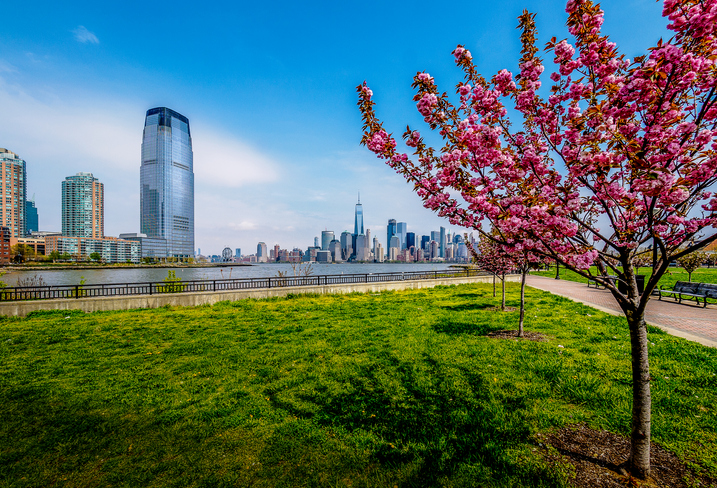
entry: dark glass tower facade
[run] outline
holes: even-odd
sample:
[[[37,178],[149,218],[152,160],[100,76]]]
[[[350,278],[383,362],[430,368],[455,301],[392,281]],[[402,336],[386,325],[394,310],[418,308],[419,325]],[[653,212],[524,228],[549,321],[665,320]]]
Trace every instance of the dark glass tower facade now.
[[[360,202],[360,195],[358,201],[355,207],[355,220],[354,235],[364,235],[364,229],[363,212],[362,205]]]
[[[187,258],[194,256],[194,184],[192,143],[188,118],[164,106],[147,110],[143,135],[141,172],[140,177],[140,223],[141,231],[151,239],[162,239],[166,241],[166,257]]]

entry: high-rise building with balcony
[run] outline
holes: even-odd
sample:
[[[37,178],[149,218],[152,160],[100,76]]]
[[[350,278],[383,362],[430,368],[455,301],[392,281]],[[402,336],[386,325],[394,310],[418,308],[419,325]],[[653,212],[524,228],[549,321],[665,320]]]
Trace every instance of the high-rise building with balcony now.
[[[166,253],[164,257],[189,258],[194,256],[194,182],[192,142],[188,118],[166,107],[160,107],[147,110],[143,135],[140,177],[140,230],[151,239],[164,240],[166,244]]]
[[[1,219],[0,226],[8,227],[10,236],[16,238],[23,237],[27,234],[25,209],[26,201],[26,162],[16,154],[4,148],[0,148],[0,180],[2,188],[2,194],[0,202],[1,214]]]
[[[104,238],[104,185],[90,173],[80,172],[73,176],[66,177],[62,184],[62,235],[70,237]]]

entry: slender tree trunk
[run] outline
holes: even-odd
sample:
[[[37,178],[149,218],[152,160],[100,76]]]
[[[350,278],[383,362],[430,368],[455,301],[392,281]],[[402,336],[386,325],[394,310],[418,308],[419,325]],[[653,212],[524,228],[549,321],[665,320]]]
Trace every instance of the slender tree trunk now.
[[[495,299],[496,295],[496,275],[494,272],[493,277],[493,296]]]
[[[521,288],[520,307],[520,311],[518,333],[518,337],[523,337],[524,316],[525,306],[525,288],[526,282],[527,268],[521,272]]]
[[[632,360],[633,394],[631,433],[631,449],[629,461],[629,470],[632,476],[641,479],[646,479],[650,473],[651,410],[651,392],[648,353],[648,344],[644,311],[625,311],[630,331]]]
[[[555,278],[556,280],[560,280],[560,272],[559,263],[556,262],[556,274]]]
[[[693,273],[689,272],[688,273],[688,282],[691,282],[691,274]]]
[[[505,312],[505,275],[503,272],[501,279],[502,291],[502,295],[501,310]]]

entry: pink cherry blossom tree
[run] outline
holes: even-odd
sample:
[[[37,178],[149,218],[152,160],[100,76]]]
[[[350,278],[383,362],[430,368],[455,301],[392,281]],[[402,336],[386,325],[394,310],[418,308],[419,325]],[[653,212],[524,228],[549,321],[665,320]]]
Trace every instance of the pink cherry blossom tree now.
[[[550,86],[542,89],[544,65],[538,54],[534,16],[526,11],[520,18],[522,49],[518,75],[503,69],[488,80],[478,73],[468,50],[461,44],[452,52],[466,79],[457,85],[458,105],[451,104],[447,93],[440,93],[432,76],[424,71],[414,76],[415,102],[428,127],[443,137],[443,147],[431,148],[418,131],[408,127],[403,136],[414,156],[398,151],[396,141],[383,127],[374,110],[373,93],[365,82],[357,88],[364,122],[363,143],[411,183],[425,206],[458,225],[484,233],[484,223],[499,229],[501,244],[526,248],[609,288],[625,314],[631,342],[633,411],[628,469],[633,476],[646,479],[650,470],[651,406],[650,375],[644,314],[650,295],[670,263],[717,240],[717,197],[711,193],[717,177],[717,0],[664,0],[663,14],[673,35],[634,60],[627,59],[602,31],[603,11],[589,0],[569,0],[567,4],[569,39],[550,39],[544,51],[554,62]],[[641,247],[652,246],[653,273],[639,294],[633,260]],[[623,285],[624,294],[608,276],[616,275]]]

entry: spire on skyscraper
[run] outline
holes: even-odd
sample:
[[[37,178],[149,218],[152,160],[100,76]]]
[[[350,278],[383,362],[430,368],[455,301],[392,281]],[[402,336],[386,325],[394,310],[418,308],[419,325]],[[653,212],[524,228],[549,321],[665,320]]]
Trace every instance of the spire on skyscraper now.
[[[363,213],[362,206],[360,202],[360,192],[358,202],[355,208],[355,222],[354,235],[364,235],[364,230]]]

